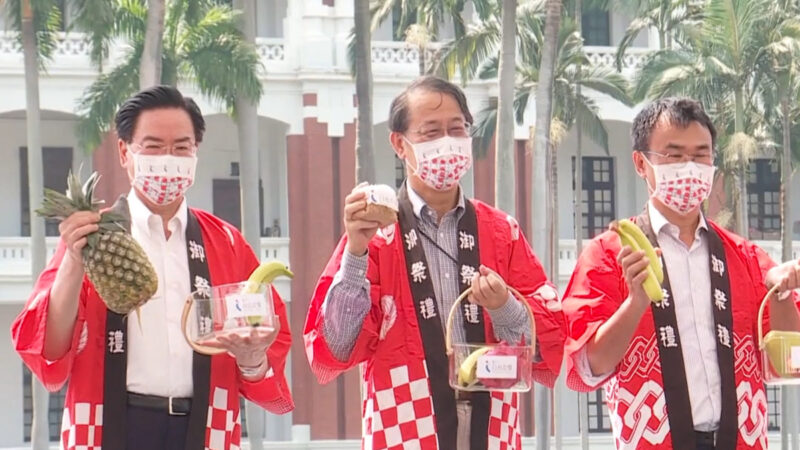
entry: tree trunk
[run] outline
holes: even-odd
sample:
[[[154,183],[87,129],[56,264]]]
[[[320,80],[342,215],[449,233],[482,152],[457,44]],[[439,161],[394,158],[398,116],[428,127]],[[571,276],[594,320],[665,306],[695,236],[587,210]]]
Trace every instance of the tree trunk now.
[[[516,14],[517,0],[502,0],[502,43],[498,74],[499,92],[497,110],[495,165],[496,170],[495,179],[495,206],[510,215],[515,216],[516,180],[514,168],[514,122],[513,111],[516,45]]]
[[[43,176],[43,160],[40,136],[41,128],[39,93],[39,74],[38,49],[33,21],[34,15],[30,0],[22,0],[22,44],[24,59],[26,102],[27,159],[29,187],[30,243],[32,281],[36,280],[39,274],[44,270],[46,257],[45,227],[44,220],[36,215],[35,211],[42,202],[44,185]],[[33,414],[31,432],[31,448],[35,450],[45,450],[49,448],[49,394],[36,377],[32,375]]]
[[[549,219],[549,246],[548,251],[550,271],[549,276],[551,281],[558,286],[559,274],[559,266],[558,262],[559,248],[558,203],[557,148],[551,141],[549,147],[548,164],[550,171],[548,183],[549,199],[549,210],[551,213]],[[553,405],[552,404],[554,422],[555,446],[555,450],[561,450],[563,442],[562,438],[561,395],[565,387],[564,377],[559,377],[556,381],[554,388]]]
[[[259,197],[260,164],[257,102],[238,95],[235,102],[239,149],[239,173],[242,234],[257,256],[261,258],[261,213]],[[265,410],[249,401],[245,401],[245,407],[247,434],[251,450],[263,450]],[[245,40],[251,45],[255,46],[256,19],[255,0],[235,0],[233,5],[235,9],[241,11],[238,24]]]
[[[783,115],[783,156],[781,165],[782,173],[781,194],[782,204],[782,229],[782,258],[784,262],[792,259],[792,238],[793,232],[791,208],[791,176],[792,172],[791,137],[790,100],[788,95],[781,101],[781,107]]]
[[[791,119],[790,115],[791,99],[790,92],[786,92],[781,102],[781,107],[783,118],[783,149],[781,165],[782,178],[781,187],[782,215],[782,262],[793,260],[792,244],[793,226],[791,208],[791,184],[792,166],[791,139]],[[781,440],[783,449],[788,449],[788,437],[792,436],[792,448],[797,450],[798,440],[796,418],[796,396],[792,393],[797,389],[789,386],[781,386]]]
[[[375,182],[375,169],[372,125],[372,82],[371,59],[371,36],[369,4],[369,0],[354,0],[355,44],[355,76],[356,92],[358,107],[356,127],[356,135],[357,181]]]
[[[582,227],[583,223],[582,192],[582,123],[579,116],[576,116],[575,124],[576,138],[576,152],[574,168],[574,187],[573,196],[575,249],[577,255],[582,251]],[[580,444],[581,450],[589,450],[588,435],[588,393],[578,393],[579,401],[579,424]],[[582,0],[575,0],[575,16],[576,28],[582,36]],[[576,79],[581,80],[582,67],[579,61],[576,68],[577,72]],[[580,98],[581,92],[581,83],[576,83],[575,89],[577,98]]]
[[[418,61],[419,75],[422,76],[426,74],[426,46],[422,45],[418,45]]]
[[[550,140],[552,105],[552,96],[556,54],[561,15],[561,0],[546,0],[546,18],[543,49],[536,95],[536,116],[534,142],[534,157],[531,220],[533,231],[533,248],[547,265],[551,259],[548,254],[543,258],[541,252],[548,250],[548,220],[544,219],[556,211],[547,211],[547,196],[545,187],[548,183],[548,170],[546,154]],[[537,448],[542,449],[549,448],[550,414],[549,403],[549,390],[537,389],[536,429],[537,433]],[[548,393],[546,397],[542,398],[544,392]]]
[[[144,45],[141,57],[139,79],[139,88],[144,89],[161,84],[162,64],[162,58],[163,50],[162,45],[166,7],[166,0],[148,0],[147,24],[146,28]]]
[[[735,217],[737,217],[736,226],[736,233],[745,238],[749,238],[748,214],[747,205],[747,172],[749,160],[740,154],[737,178],[737,200],[734,206]],[[735,94],[735,133],[740,133],[744,132],[744,103],[742,89],[741,87],[736,89]]]

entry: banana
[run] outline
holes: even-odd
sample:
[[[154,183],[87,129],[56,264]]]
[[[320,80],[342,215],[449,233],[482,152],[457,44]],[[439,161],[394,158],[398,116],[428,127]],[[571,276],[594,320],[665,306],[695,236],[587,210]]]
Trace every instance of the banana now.
[[[486,346],[474,351],[462,362],[459,368],[457,381],[459,386],[465,387],[469,387],[477,381],[477,365],[479,357],[490,351],[490,346]]]
[[[619,221],[619,228],[634,240],[645,253],[656,276],[656,278],[659,284],[663,283],[663,270],[660,259],[656,253],[655,250],[643,232],[635,223],[628,219],[623,219]]]
[[[644,250],[646,255],[649,255],[647,248],[655,255],[655,251],[647,240],[644,241],[647,247],[643,248],[629,230],[632,226],[638,230],[638,226],[629,220],[623,218],[623,220],[612,222],[610,228],[618,234],[623,247],[628,245],[634,251]],[[663,293],[654,264],[658,264],[658,268],[661,269],[660,260],[656,257],[652,257],[648,256],[649,262],[647,269],[648,275],[642,285],[647,295],[653,302],[658,303],[663,300]],[[628,221],[628,225],[623,223]]]
[[[243,294],[256,293],[262,284],[270,284],[276,278],[280,276],[285,276],[289,278],[293,278],[293,274],[285,264],[279,261],[268,261],[260,264],[251,274],[244,289]],[[247,316],[246,319],[250,325],[257,326],[261,324],[263,317],[259,316]]]

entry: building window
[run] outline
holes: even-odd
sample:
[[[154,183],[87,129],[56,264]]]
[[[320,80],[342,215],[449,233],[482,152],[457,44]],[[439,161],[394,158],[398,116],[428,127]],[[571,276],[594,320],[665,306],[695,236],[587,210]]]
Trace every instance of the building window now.
[[[241,214],[241,197],[238,177],[231,179],[212,179],[212,192],[213,214],[241,230],[242,219]],[[272,229],[280,226],[276,222],[273,227],[265,228],[263,213],[264,209],[263,200],[263,186],[260,179],[259,184],[259,208],[261,236],[264,237],[274,236],[276,232],[280,233],[279,229]]]
[[[777,160],[771,159],[753,159],[748,166],[748,205],[749,237],[753,239],[780,239],[781,227],[780,182],[780,166]]]
[[[591,238],[607,229],[608,224],[615,218],[614,168],[613,159],[609,157],[583,157],[582,172],[582,214],[583,218],[582,222],[583,238]],[[573,175],[575,160],[573,156]],[[573,192],[575,188],[573,179]]]
[[[588,46],[610,46],[610,21],[609,12],[598,8],[584,8],[582,15],[582,35],[584,40],[584,44]]]
[[[603,433],[612,431],[606,405],[604,389],[601,388],[593,392],[588,392],[588,431],[591,433]]]
[[[256,10],[256,25],[257,31],[256,35],[260,37],[279,38],[284,36],[283,23],[284,19],[287,15],[288,4],[288,0],[271,0],[269,1],[257,1],[255,6]]]
[[[67,177],[72,168],[73,152],[72,148],[44,147],[42,150],[44,187],[60,192],[65,192],[67,187]],[[30,219],[27,147],[20,147],[20,174],[21,236],[30,236]],[[45,233],[48,236],[59,236],[58,220],[46,220]],[[40,205],[34,205],[36,209]]]
[[[766,386],[768,413],[768,431],[780,431],[781,413],[780,400],[781,394],[781,390],[780,386]]]
[[[48,420],[50,441],[60,441],[61,422],[62,418],[66,391],[66,384],[60,391],[49,394]],[[32,384],[32,375],[28,367],[22,364],[23,372],[23,433],[25,442],[30,442],[33,413]]]

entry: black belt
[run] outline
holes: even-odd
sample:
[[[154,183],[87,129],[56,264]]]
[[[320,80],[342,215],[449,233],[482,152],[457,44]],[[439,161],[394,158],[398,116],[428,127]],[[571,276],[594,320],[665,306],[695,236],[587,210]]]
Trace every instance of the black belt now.
[[[190,413],[191,409],[192,399],[188,398],[164,397],[139,394],[128,391],[127,396],[128,405],[138,407],[157,410],[166,412],[170,415],[186,415]]]
[[[468,391],[455,390],[455,397],[457,402],[471,402],[472,398],[472,392]]]
[[[698,447],[703,446],[714,448],[715,444],[715,432],[711,431],[712,432],[704,432],[695,430],[696,443]]]

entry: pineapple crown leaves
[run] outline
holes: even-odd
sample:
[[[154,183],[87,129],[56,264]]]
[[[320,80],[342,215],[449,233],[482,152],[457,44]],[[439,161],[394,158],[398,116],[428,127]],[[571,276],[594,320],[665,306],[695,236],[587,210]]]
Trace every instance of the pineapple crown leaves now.
[[[68,188],[64,194],[51,189],[45,189],[42,205],[36,212],[41,217],[63,220],[75,213],[81,211],[98,211],[103,201],[94,199],[94,192],[100,177],[95,171],[82,185],[78,176],[70,171],[67,182]],[[99,231],[111,232],[116,231],[125,231],[129,229],[130,220],[125,212],[114,208],[114,210],[103,212],[99,223]],[[94,246],[98,238],[98,231],[87,235],[89,247]]]

